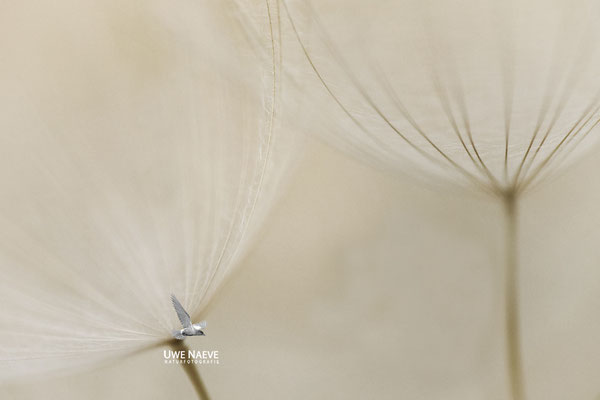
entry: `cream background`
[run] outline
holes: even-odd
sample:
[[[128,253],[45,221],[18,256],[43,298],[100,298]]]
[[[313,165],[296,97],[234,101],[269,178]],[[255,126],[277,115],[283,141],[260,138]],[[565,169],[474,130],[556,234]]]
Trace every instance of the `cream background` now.
[[[298,164],[276,206],[237,272],[218,294],[206,316],[209,324],[206,337],[187,340],[191,348],[220,350],[223,365],[200,369],[213,399],[332,399],[506,399],[503,347],[501,283],[502,229],[501,208],[494,200],[470,194],[430,189],[420,184],[421,178],[401,178],[368,167],[314,141]],[[600,212],[599,151],[595,151],[553,180],[549,180],[522,200],[520,226],[523,338],[526,380],[530,400],[595,399],[600,393],[600,317]],[[98,2],[68,1],[40,8],[29,2],[1,3],[0,36],[4,61],[0,63],[4,113],[29,122],[28,113],[14,116],[22,103],[39,113],[43,121],[54,121],[56,98],[71,98],[74,127],[85,111],[112,104],[113,99],[99,90],[109,84],[143,93],[146,83],[169,80],[164,73],[172,68],[163,30],[156,29],[141,3],[106,2],[98,15]],[[193,391],[180,367],[162,364],[162,348],[64,377],[32,376],[27,381],[0,386],[1,399],[117,399],[194,398]],[[86,43],[103,37],[82,16],[91,13],[112,21],[115,48],[89,49]],[[171,24],[182,28],[174,34],[187,37],[186,27],[212,28],[194,25],[193,2],[183,2]],[[47,54],[27,51],[45,37]],[[110,56],[121,61],[114,70],[99,62]],[[73,64],[67,56],[78,50],[79,63]],[[157,2],[167,18],[172,6]],[[183,14],[189,17],[183,25],[176,24]],[[45,36],[44,29],[53,30],[54,36]],[[31,25],[18,24],[26,16]],[[70,82],[67,92],[59,82]],[[24,87],[26,95],[15,97]],[[53,60],[51,69],[44,60]]]
[[[360,164],[320,144],[312,144],[244,264],[218,296],[208,314],[207,338],[193,338],[187,342],[194,349],[219,349],[223,364],[200,369],[213,398],[312,399],[346,398],[417,399],[506,399],[501,330],[501,300],[499,296],[501,237],[500,208],[491,200],[456,193],[434,192],[407,180],[399,180]],[[521,236],[523,339],[528,393],[531,399],[593,399],[600,393],[597,376],[600,358],[597,340],[600,329],[597,312],[600,301],[597,240],[600,217],[596,211],[600,190],[594,171],[600,166],[600,158],[595,153],[524,199],[521,210]],[[162,364],[162,348],[92,371],[55,379],[39,379],[2,388],[3,399],[51,398],[193,398],[192,390],[179,366]]]

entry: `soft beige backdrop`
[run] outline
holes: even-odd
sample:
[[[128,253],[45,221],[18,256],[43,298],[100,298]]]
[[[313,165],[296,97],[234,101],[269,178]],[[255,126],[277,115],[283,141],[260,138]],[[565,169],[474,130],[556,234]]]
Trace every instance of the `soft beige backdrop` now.
[[[399,180],[360,164],[320,144],[313,144],[298,166],[296,174],[264,228],[254,250],[219,295],[208,313],[207,337],[189,339],[190,348],[220,350],[222,365],[200,368],[214,399],[258,398],[265,399],[331,399],[506,399],[499,285],[502,229],[499,207],[489,200],[457,193],[434,192],[408,180]],[[600,256],[598,248],[600,187],[595,171],[600,167],[600,158],[595,153],[524,199],[521,229],[524,347],[528,391],[531,399],[594,399],[600,392],[598,381],[600,354],[596,338],[600,337]],[[162,348],[93,371],[54,379],[46,378],[2,388],[2,399],[110,398],[114,399],[193,398],[192,390],[179,366],[162,364]]]
[[[431,189],[422,184],[422,177],[402,178],[371,168],[316,142],[310,144],[246,258],[207,310],[207,337],[188,339],[190,348],[220,350],[222,365],[200,368],[213,399],[395,399],[502,400],[507,399],[501,298],[503,235],[501,206],[492,199],[467,193]],[[202,14],[195,1],[155,2],[156,11],[167,19],[170,31],[157,26],[146,2],[99,1],[68,1],[43,6],[32,2],[0,3],[0,43],[3,59],[0,63],[1,103],[8,127],[2,134],[9,138],[35,126],[35,118],[49,124],[73,120],[73,126],[94,121],[112,125],[103,107],[115,107],[115,99],[105,88],[126,89],[143,95],[149,82],[169,83],[173,59],[169,40],[197,38],[185,29],[216,34],[213,27],[195,23],[195,17]],[[522,283],[523,348],[529,400],[595,400],[600,394],[600,248],[600,179],[600,153],[597,149],[568,170],[523,198],[521,210],[520,252]],[[163,364],[161,348],[90,370],[63,377],[33,376],[26,381],[0,386],[0,399],[115,399],[194,398],[192,388],[180,367]],[[110,22],[110,47],[89,47],[87,43],[104,43],[105,19]],[[163,94],[160,101],[181,100],[177,93]],[[107,56],[119,60],[118,67],[106,67]],[[189,55],[204,66],[202,53]],[[140,118],[123,112],[126,122]],[[239,46],[248,52],[248,43],[240,40]]]

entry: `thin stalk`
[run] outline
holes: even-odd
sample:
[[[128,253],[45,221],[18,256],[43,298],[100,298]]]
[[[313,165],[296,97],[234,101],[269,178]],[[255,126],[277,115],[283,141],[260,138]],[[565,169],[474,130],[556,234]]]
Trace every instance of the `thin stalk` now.
[[[511,396],[512,400],[525,400],[524,381],[520,337],[519,292],[517,244],[518,198],[518,194],[513,191],[507,191],[503,196],[506,224],[506,260],[505,283],[505,331],[507,355],[507,365]]]
[[[180,364],[184,370],[190,381],[195,390],[199,400],[210,400],[210,397],[206,388],[197,369],[194,364],[182,362]],[[185,343],[181,340],[173,340],[168,343],[174,351],[183,351],[186,355],[188,352],[188,348]]]

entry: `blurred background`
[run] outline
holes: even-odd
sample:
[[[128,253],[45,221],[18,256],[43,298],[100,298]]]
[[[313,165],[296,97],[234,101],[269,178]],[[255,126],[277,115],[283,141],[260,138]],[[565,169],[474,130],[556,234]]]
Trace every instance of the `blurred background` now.
[[[221,365],[199,367],[213,398],[314,399],[344,398],[419,399],[503,399],[507,398],[504,363],[499,255],[502,235],[501,206],[489,199],[457,193],[431,191],[413,181],[398,179],[363,165],[319,143],[312,142],[249,255],[215,299],[206,316],[209,324],[206,337],[188,339],[190,349],[219,349]],[[600,277],[598,241],[600,186],[595,174],[600,166],[600,156],[593,153],[550,183],[525,197],[521,209],[521,245],[523,344],[528,393],[531,399],[594,399],[600,392],[597,376],[600,365],[599,334]],[[1,388],[2,399],[128,398],[194,398],[193,391],[179,365],[163,365],[162,347],[97,369],[67,377],[39,378]]]
[[[315,139],[307,139],[306,149],[297,151],[294,170],[281,186],[276,203],[239,266],[220,289],[203,316],[208,321],[207,336],[186,340],[191,349],[220,351],[220,365],[198,366],[213,399],[441,399],[507,399],[503,320],[502,275],[503,227],[501,203],[490,197],[460,190],[423,185],[418,177],[402,177],[364,164]],[[69,113],[73,130],[105,119],[104,109],[113,107],[113,94],[124,87],[143,98],[149,81],[160,87],[171,82],[170,40],[186,33],[194,18],[179,26],[177,18],[168,19],[170,6],[157,1],[170,26],[182,28],[164,35],[142,3],[88,2],[65,1],[59,7],[5,2],[0,5],[0,33],[3,55],[12,62],[0,63],[0,76],[4,91],[2,103],[7,136],[28,133],[28,114],[13,104],[26,104],[39,119],[65,126],[62,118]],[[600,151],[592,148],[584,158],[524,196],[520,203],[519,246],[523,358],[528,399],[559,400],[568,399],[595,400],[600,394],[600,317],[600,211]],[[1,399],[113,399],[194,398],[193,390],[180,366],[163,364],[163,347],[65,375],[36,375],[0,385]],[[98,23],[116,35],[106,47],[87,47],[87,43],[103,42],[83,15],[102,15]],[[73,24],[53,35],[44,34],[58,22]],[[117,59],[113,70],[94,60]],[[56,99],[62,99],[65,109],[55,110]],[[75,51],[78,63],[72,64],[68,57]],[[184,6],[177,17],[188,14]],[[30,27],[19,24],[27,18]]]

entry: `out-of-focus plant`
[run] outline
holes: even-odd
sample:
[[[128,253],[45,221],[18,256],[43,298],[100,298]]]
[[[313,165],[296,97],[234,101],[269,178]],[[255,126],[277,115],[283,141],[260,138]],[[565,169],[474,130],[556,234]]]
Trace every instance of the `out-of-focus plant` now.
[[[526,398],[519,332],[517,229],[518,197],[589,146],[600,119],[600,56],[597,44],[600,36],[598,3],[591,1],[544,1],[536,0],[500,2],[467,0],[458,2],[415,1],[387,2],[282,0],[286,23],[286,34],[296,37],[298,52],[285,51],[288,57],[297,57],[297,68],[291,73],[304,82],[303,91],[286,95],[309,96],[311,118],[307,122],[313,131],[337,145],[377,163],[402,172],[419,170],[421,178],[473,188],[490,194],[503,202],[506,219],[505,323],[508,373],[511,397],[516,400]]]
[[[154,1],[141,3],[68,1],[50,5],[4,4],[0,18],[3,61],[0,71],[3,87],[0,99],[4,112],[0,125],[0,267],[3,273],[0,285],[0,380],[5,381],[92,365],[171,342],[171,331],[179,325],[168,295],[175,292],[195,320],[200,318],[214,294],[244,253],[271,202],[293,148],[291,137],[278,127],[279,59],[278,14],[271,1],[233,3],[185,0],[173,2]],[[257,10],[252,17],[262,28],[249,44],[246,29],[240,23],[238,5]],[[192,366],[185,366],[193,379],[198,378]]]

